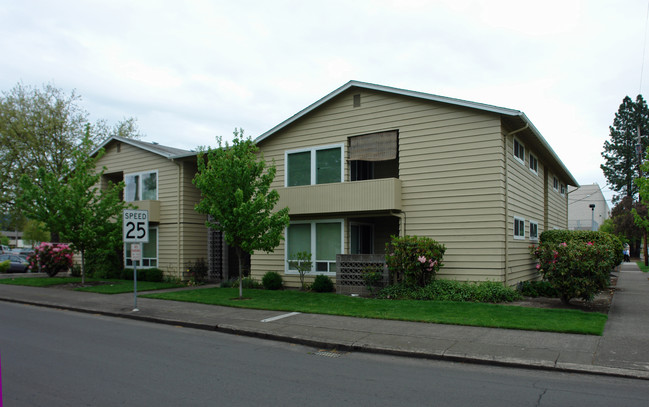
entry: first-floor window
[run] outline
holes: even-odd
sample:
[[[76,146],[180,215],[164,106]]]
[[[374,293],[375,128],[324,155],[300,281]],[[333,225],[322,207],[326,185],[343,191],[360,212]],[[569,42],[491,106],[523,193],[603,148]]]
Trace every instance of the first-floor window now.
[[[525,237],[525,222],[524,218],[514,217],[514,239],[524,239]]]
[[[299,252],[305,252],[311,254],[312,266],[311,272],[321,273],[336,272],[336,255],[343,253],[343,224],[342,220],[319,220],[315,221],[296,222],[291,223],[286,232],[286,256],[287,271],[292,272],[297,271],[294,260]]]
[[[148,268],[153,268],[158,267],[158,227],[149,227],[149,243],[142,243],[142,261],[135,261],[137,267]],[[127,243],[125,250],[125,266],[133,268],[134,262],[131,258],[131,244]]]
[[[530,240],[538,240],[538,223],[536,222],[530,221],[529,224],[529,236]]]

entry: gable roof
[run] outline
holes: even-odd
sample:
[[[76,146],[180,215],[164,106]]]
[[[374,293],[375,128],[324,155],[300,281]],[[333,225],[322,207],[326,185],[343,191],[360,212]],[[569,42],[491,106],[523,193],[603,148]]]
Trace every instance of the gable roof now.
[[[116,136],[111,136],[100,144],[90,155],[94,155],[112,141],[118,141],[150,152],[156,154],[168,159],[174,159],[195,156],[197,152],[177,148],[166,146],[153,142],[147,142]]]
[[[398,95],[474,109],[498,114],[511,119],[513,125],[527,129],[533,134],[539,148],[543,149],[558,170],[559,175],[568,180],[568,184],[578,186],[577,182],[538,130],[522,111],[448,97],[369,83],[352,80],[345,84],[277,125],[259,136],[254,141],[258,143],[305,116],[344,92],[352,88],[373,90]]]

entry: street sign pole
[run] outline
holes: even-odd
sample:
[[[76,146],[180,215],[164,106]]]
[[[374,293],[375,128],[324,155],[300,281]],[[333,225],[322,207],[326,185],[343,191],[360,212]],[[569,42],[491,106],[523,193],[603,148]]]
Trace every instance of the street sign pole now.
[[[134,312],[139,311],[137,304],[137,262],[142,260],[142,243],[148,243],[149,239],[149,222],[147,210],[133,210],[125,209],[123,212],[123,241],[125,245],[125,253],[127,243],[131,243],[131,260],[133,264],[134,298]]]
[[[134,292],[134,307],[133,311],[135,312],[139,311],[137,304],[137,262],[142,260],[142,252],[141,247],[142,249],[141,243],[131,243],[131,259],[133,263],[133,270]]]

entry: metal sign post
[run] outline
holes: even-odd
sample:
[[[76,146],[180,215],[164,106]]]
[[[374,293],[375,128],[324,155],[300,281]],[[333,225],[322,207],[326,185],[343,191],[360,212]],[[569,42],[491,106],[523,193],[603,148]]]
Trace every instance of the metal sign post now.
[[[134,296],[134,312],[139,311],[137,304],[137,262],[142,260],[142,243],[148,243],[149,239],[149,222],[147,210],[124,210],[123,215],[123,240],[124,244],[131,243],[131,260],[133,264]]]
[[[137,304],[137,268],[136,266],[138,261],[141,261],[142,257],[142,243],[131,243],[131,259],[133,263],[133,270],[134,292],[134,307],[133,311],[135,312],[139,311]]]

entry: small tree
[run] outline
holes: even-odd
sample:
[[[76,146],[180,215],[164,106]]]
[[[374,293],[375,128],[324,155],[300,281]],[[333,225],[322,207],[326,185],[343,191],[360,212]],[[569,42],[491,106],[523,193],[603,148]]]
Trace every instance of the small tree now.
[[[120,197],[120,192],[123,188],[123,183],[116,185],[111,184],[106,188],[100,189],[99,184],[105,168],[96,173],[96,162],[103,154],[102,150],[94,157],[87,157],[87,145],[76,150],[73,155],[73,166],[66,164],[63,179],[43,168],[38,170],[36,180],[23,176],[20,183],[23,193],[19,202],[27,217],[44,223],[50,231],[59,233],[63,239],[70,243],[73,249],[81,253],[81,268],[82,284],[85,284],[85,253],[91,250],[113,250],[121,241],[121,222],[114,222],[126,206]],[[91,141],[87,133],[84,143],[88,145]]]
[[[258,149],[250,138],[244,138],[244,131],[235,129],[232,145],[225,143],[218,137],[218,148],[198,151],[198,171],[193,180],[194,185],[201,191],[202,200],[194,207],[200,213],[210,215],[206,223],[208,227],[222,231],[226,242],[236,250],[239,266],[239,298],[243,298],[242,276],[243,257],[245,253],[252,254],[256,249],[271,253],[282,239],[282,233],[289,222],[288,207],[272,212],[279,199],[277,190],[270,190],[270,186],[275,177],[276,170],[274,165],[267,166],[262,156],[257,156]]]
[[[305,251],[301,251],[294,254],[295,259],[288,259],[289,268],[291,269],[295,268],[298,272],[301,285],[301,290],[306,290],[305,277],[306,273],[311,271],[313,263],[311,253]]]

